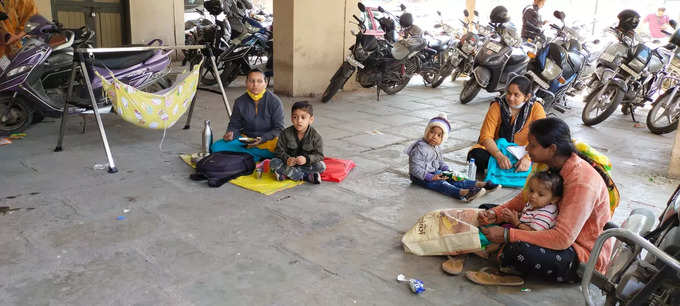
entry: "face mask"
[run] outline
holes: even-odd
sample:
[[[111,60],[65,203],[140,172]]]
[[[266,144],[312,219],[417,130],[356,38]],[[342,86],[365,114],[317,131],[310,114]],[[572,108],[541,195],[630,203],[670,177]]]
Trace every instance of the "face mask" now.
[[[262,98],[266,91],[266,89],[259,94],[253,94],[251,91],[247,90],[247,94],[250,96],[253,101],[258,101]]]
[[[525,102],[521,103],[522,104],[516,106],[510,105],[508,104],[509,107],[513,109],[518,110],[522,108],[526,103],[527,102]]]

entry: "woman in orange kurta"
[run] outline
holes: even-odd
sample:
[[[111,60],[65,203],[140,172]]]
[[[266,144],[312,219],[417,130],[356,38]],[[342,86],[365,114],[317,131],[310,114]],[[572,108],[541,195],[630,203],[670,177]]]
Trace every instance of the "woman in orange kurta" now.
[[[4,55],[11,57],[20,49],[21,45],[19,40],[26,34],[24,31],[24,27],[29,18],[38,13],[36,6],[33,0],[0,0],[0,10],[6,14],[7,14],[8,18],[0,23],[0,58]]]
[[[531,165],[531,161],[528,153],[513,166],[510,161],[498,148],[495,141],[500,138],[505,138],[508,142],[512,142],[525,147],[528,143],[529,126],[533,121],[547,117],[541,103],[532,99],[531,88],[531,81],[523,76],[517,76],[511,80],[507,87],[506,94],[492,101],[481,128],[478,142],[468,153],[467,160],[474,158],[477,170],[477,177],[485,177],[484,172],[487,168],[489,158],[493,156],[501,169],[508,169],[516,167],[516,171],[521,172],[529,170]]]

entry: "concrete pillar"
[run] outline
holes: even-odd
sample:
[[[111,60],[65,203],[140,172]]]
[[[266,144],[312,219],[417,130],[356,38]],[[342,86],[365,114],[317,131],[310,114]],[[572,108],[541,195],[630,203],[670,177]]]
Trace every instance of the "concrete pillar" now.
[[[669,169],[669,176],[677,178],[680,178],[680,129],[676,131],[675,141],[672,148],[671,159]]]
[[[130,2],[130,21],[131,43],[136,44],[145,44],[154,39],[158,38],[162,40],[164,45],[184,45],[184,0],[136,0]],[[176,51],[175,55],[181,54],[181,51]]]
[[[475,19],[474,13],[476,5],[476,1],[474,0],[466,0],[466,9],[469,13],[470,14],[466,21],[469,22]],[[470,29],[468,30],[473,30],[472,27],[472,25],[470,25]]]
[[[352,14],[359,14],[357,6],[358,0],[276,0],[274,4],[274,85],[277,93],[292,96],[308,96],[319,95],[324,91],[332,76],[342,63],[350,45],[354,43],[354,38],[349,31],[357,27],[349,23],[352,19]],[[347,88],[352,86],[348,84]]]

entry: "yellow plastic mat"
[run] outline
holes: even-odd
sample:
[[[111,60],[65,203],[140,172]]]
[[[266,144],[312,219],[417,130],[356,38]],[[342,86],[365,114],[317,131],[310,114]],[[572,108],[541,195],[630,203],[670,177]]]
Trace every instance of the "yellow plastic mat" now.
[[[303,184],[303,181],[296,181],[290,180],[278,181],[274,178],[273,174],[268,172],[269,173],[263,173],[260,179],[257,178],[255,173],[239,177],[230,181],[233,184],[249,190],[255,191],[267,195],[271,195],[277,192]]]

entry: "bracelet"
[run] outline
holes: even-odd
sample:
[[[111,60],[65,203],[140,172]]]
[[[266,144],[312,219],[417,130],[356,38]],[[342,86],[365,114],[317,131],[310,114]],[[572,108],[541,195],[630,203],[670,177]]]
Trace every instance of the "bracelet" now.
[[[508,228],[504,228],[504,239],[505,243],[509,243],[510,242],[509,239],[509,230]]]

